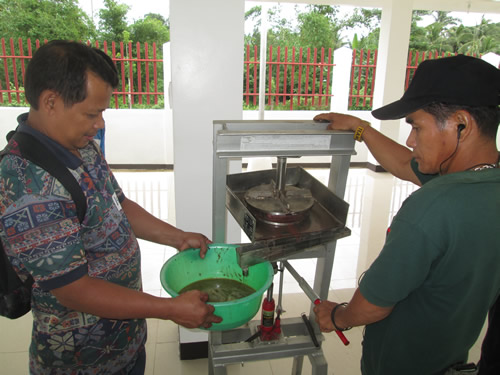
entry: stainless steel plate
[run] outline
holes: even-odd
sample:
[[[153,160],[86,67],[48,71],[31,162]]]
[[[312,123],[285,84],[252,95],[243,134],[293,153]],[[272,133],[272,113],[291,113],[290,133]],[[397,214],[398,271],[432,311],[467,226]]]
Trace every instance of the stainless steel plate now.
[[[285,225],[302,221],[308,213],[314,203],[314,199],[309,189],[290,185],[285,186],[284,191],[276,189],[274,182],[269,184],[262,184],[249,189],[245,194],[244,199],[250,207],[264,222],[279,225]]]

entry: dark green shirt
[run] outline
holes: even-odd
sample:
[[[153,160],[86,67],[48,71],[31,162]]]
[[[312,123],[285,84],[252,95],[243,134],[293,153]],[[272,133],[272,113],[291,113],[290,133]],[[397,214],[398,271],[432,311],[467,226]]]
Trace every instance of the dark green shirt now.
[[[393,221],[383,249],[361,281],[360,292],[370,303],[383,307],[394,306],[392,313],[383,320],[367,326],[363,344],[362,373],[371,375],[412,374],[424,375],[441,374],[451,365],[467,359],[468,351],[475,342],[481,330],[489,309],[499,294],[500,282],[500,169],[488,169],[477,172],[470,171],[455,173],[431,179],[405,201]]]

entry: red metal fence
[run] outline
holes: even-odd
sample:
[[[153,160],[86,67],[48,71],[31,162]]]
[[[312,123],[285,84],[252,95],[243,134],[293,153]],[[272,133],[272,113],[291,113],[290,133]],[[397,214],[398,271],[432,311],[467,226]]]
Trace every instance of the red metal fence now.
[[[295,110],[299,109],[318,110],[326,110],[330,109],[331,87],[334,82],[333,71],[333,50],[273,46],[269,46],[267,53],[267,67],[265,87],[266,109]],[[120,87],[113,92],[112,107],[121,108],[163,106],[163,59],[154,42],[151,47],[147,44],[118,43],[112,42],[110,47],[105,41],[101,48],[96,41],[94,46],[103,50],[112,58],[118,69],[120,77]],[[1,43],[0,66],[3,66],[3,74],[0,74],[0,105],[25,105],[23,87],[25,68],[33,53],[40,45],[39,39],[35,41],[34,48],[29,38],[25,43],[20,39],[7,41],[2,37]],[[372,108],[377,59],[377,50],[353,50],[349,96],[349,110],[368,110]],[[257,46],[246,45],[245,50],[244,66],[243,99],[245,109],[254,109],[258,108],[259,86],[259,64]],[[409,52],[405,84],[406,89],[419,63],[427,59],[433,59],[451,55],[437,52]]]
[[[163,61],[155,43],[150,46],[146,43],[118,43],[112,42],[110,46],[106,41],[100,48],[98,41],[92,45],[101,49],[110,56],[115,63],[119,72],[120,80],[119,86],[113,93],[112,105],[116,108],[123,107],[130,108],[144,106],[151,107],[155,105],[163,105]],[[0,77],[0,105],[11,104],[24,104],[24,76],[27,63],[31,58],[34,51],[40,47],[41,42],[36,40],[33,47],[30,38],[25,41],[19,39],[15,42],[12,38],[7,41],[2,37],[1,44],[0,62],[3,67],[3,73]],[[43,43],[47,43],[46,39]]]
[[[266,80],[266,99],[268,109],[286,109],[291,110],[305,108],[309,109],[329,107],[331,95],[331,83],[333,63],[333,55],[332,50],[303,48],[285,48],[269,46],[268,53]],[[259,93],[258,88],[259,65],[257,47],[247,45],[245,53],[244,102],[247,107],[257,106]]]
[[[352,60],[351,76],[349,94],[349,109],[369,109],[372,107],[377,57],[377,50],[373,51],[369,50],[365,51],[363,49],[359,50],[353,49]]]

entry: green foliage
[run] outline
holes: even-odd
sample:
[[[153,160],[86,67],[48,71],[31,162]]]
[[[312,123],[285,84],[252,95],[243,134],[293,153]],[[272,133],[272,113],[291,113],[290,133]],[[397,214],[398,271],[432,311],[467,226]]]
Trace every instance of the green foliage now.
[[[163,21],[151,14],[142,19],[137,21],[130,26],[130,37],[133,41],[138,42],[145,42],[152,43],[154,42],[161,45],[169,41],[170,37],[169,29],[165,25]]]
[[[131,25],[127,25],[126,16],[130,8],[119,0],[104,0],[104,9],[99,10],[99,30],[90,19],[78,6],[78,0],[0,0],[0,37],[7,39],[8,44],[10,37],[14,39],[13,49],[8,45],[8,54],[15,56],[27,55],[29,48],[26,39],[31,38],[30,49],[36,51],[35,40],[39,39],[42,44],[45,40],[62,39],[75,40],[85,42],[90,40],[93,46],[96,40],[115,42],[123,41],[125,45],[124,56],[137,56],[136,43],[141,42],[142,50],[140,54],[141,58],[145,57],[145,42],[149,45],[148,58],[162,59],[162,44],[169,40],[169,21],[159,14],[149,13],[142,19],[136,21]],[[149,79],[149,91],[156,91],[154,85],[154,68],[150,62],[148,76],[144,63],[140,69],[141,85],[139,89],[138,70],[137,63],[126,61],[118,61],[117,66],[122,75],[121,63],[124,67],[123,73],[127,88],[133,83],[134,91],[147,91],[146,83]],[[0,75],[0,83],[4,88],[13,85],[14,71],[18,74],[18,84],[22,83],[21,73],[26,65],[23,59],[7,59],[7,67],[9,72],[8,83],[4,74]],[[150,96],[150,105],[147,104],[147,95],[142,95],[143,104],[139,104],[139,96],[134,96],[133,108],[144,107],[155,107],[163,105],[163,97],[158,97],[158,105],[154,101],[154,96]],[[11,94],[12,103],[9,103],[8,93],[3,93],[2,97],[3,101],[2,106],[26,106],[22,93],[19,105],[16,94]],[[163,92],[163,64],[159,63],[156,67],[158,86],[157,91]],[[119,107],[130,108],[130,102],[124,103],[120,100]],[[156,43],[156,55],[153,54],[153,43]],[[129,42],[133,51],[129,51]],[[131,67],[133,75],[129,77]],[[21,47],[17,41],[22,40]],[[121,52],[118,50],[118,59]]]
[[[338,35],[339,27],[331,23],[328,17],[319,12],[314,11],[312,12],[299,14],[298,18],[299,24],[299,39],[300,45],[306,47],[319,48],[323,47],[328,48],[336,48],[336,45],[340,47],[342,43],[339,39]]]
[[[124,33],[129,29],[125,17],[130,8],[127,4],[118,4],[116,0],[104,0],[105,8],[99,11],[99,28],[100,36],[105,40],[117,41],[121,40],[128,41],[127,39],[124,39]]]
[[[0,36],[4,38],[25,38],[47,40],[56,39],[85,40],[94,39],[97,34],[94,25],[88,16],[78,6],[78,0],[0,0]]]
[[[129,56],[129,43],[134,50],[138,41],[143,46],[147,42],[149,46],[149,57],[153,58],[152,43],[157,45],[157,59],[162,59],[162,44],[170,39],[169,20],[158,14],[150,13],[129,25],[125,19],[130,8],[120,0],[104,0],[105,8],[99,11],[98,26],[78,7],[78,0],[0,0],[0,37],[16,39],[14,50],[7,53],[21,54],[16,40],[31,38],[31,49],[35,51],[34,40],[68,39],[85,41],[104,40],[125,43],[125,57]],[[295,63],[302,47],[304,62],[308,49],[313,56],[315,47],[318,52],[318,62],[321,49],[335,49],[348,44],[351,48],[375,51],[378,47],[381,13],[381,9],[355,8],[349,16],[340,15],[340,7],[325,5],[308,5],[305,9],[296,5],[296,21],[282,14],[279,6],[270,8],[268,14],[269,27],[267,45],[272,47],[272,56],[268,56],[268,60],[287,62],[292,62],[292,47],[296,48]],[[462,53],[476,55],[492,52],[500,53],[500,23],[495,24],[484,18],[479,25],[472,27],[462,26],[458,19],[449,16],[449,12],[427,11],[414,11],[412,21],[409,45],[410,50],[427,51],[441,53]],[[304,91],[305,81],[309,80],[307,93],[320,92],[320,80],[325,91],[328,68],[323,67],[323,79],[319,76],[320,68],[312,69],[301,68],[301,85],[299,90],[299,68],[295,67],[293,74],[290,65],[286,71],[280,66],[280,80],[276,77],[277,66],[273,64],[273,75],[271,79],[271,90],[289,94],[284,105],[282,95],[277,105],[273,96],[272,109],[289,109],[290,92],[296,94],[298,90]],[[245,37],[245,45],[257,46],[257,55],[260,50],[260,30],[262,6],[257,6],[245,12],[245,19],[254,23],[254,28]],[[129,86],[138,87],[137,64],[120,60],[117,64],[120,72],[123,63],[127,91]],[[151,65],[148,77],[145,68],[141,68],[141,90],[146,91],[145,83],[147,79],[153,92],[153,69]],[[356,76],[354,84],[360,79],[360,95],[364,94],[365,87],[370,87],[373,78],[370,72],[360,78]],[[19,75],[22,70],[21,59],[14,60],[8,59],[9,73],[15,68]],[[163,65],[157,64],[158,91],[163,91]],[[311,98],[306,105],[303,97],[300,104],[294,96],[294,109],[311,109]],[[134,108],[154,106],[153,96],[149,106],[143,94],[143,104],[137,104],[139,96],[134,96]],[[357,29],[352,41],[342,40],[343,31]],[[251,93],[255,82],[258,88],[258,76],[254,76],[251,64],[250,81]],[[418,26],[423,17],[432,17],[433,21],[427,27]],[[11,84],[2,74],[0,82],[4,88]],[[4,105],[8,105],[8,97],[3,93]],[[352,105],[363,110],[366,105]],[[316,77],[316,86],[312,87],[313,77]],[[284,56],[286,45],[288,49],[288,57]],[[253,61],[253,47],[251,56],[245,58]],[[127,77],[132,68],[133,78]],[[119,106],[130,107],[120,101]],[[28,49],[25,42],[23,55]],[[137,56],[137,51],[132,51],[132,56]],[[146,56],[143,48],[141,57]],[[277,46],[281,47],[279,56]],[[283,79],[286,75],[286,86]]]
[[[4,92],[0,93],[2,100],[0,103],[0,106],[7,107],[25,107],[29,106],[25,98],[24,91],[24,87],[19,87],[18,91],[22,91],[18,93],[13,92],[13,93],[8,94],[10,93]],[[16,90],[14,83],[10,83],[10,90],[14,91],[15,90]],[[18,97],[19,95],[19,99],[18,101]]]

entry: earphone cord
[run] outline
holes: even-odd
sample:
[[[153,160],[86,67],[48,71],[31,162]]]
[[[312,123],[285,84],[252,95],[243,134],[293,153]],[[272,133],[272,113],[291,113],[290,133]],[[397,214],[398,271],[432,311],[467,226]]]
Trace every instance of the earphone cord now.
[[[442,175],[442,168],[443,164],[449,160],[454,156],[458,149],[460,139],[458,136],[457,141],[457,143],[455,149],[451,155],[443,161],[441,163],[439,167],[439,175]]]

